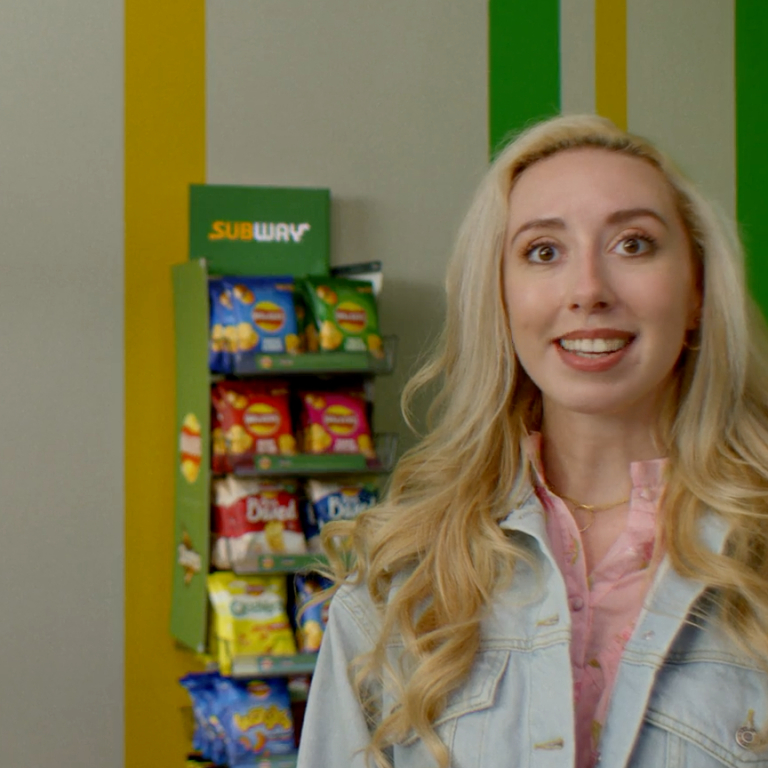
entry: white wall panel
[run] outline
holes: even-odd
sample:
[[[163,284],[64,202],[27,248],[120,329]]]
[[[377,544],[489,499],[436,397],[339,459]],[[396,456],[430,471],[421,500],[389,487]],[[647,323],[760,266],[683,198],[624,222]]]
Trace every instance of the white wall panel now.
[[[729,217],[735,214],[734,0],[627,0],[627,55],[628,125],[630,130],[650,138],[671,154],[683,171],[701,186],[702,190],[719,204]]]
[[[60,4],[34,0],[4,0],[0,5],[0,234],[0,567],[0,763],[11,768],[116,768],[123,764],[123,289],[122,126],[123,92],[123,5],[115,0],[74,0]]]
[[[371,0],[297,0],[288,3],[277,0],[208,0],[208,182],[329,187],[332,193],[332,261],[338,264],[377,259],[384,261],[385,285],[380,307],[383,330],[401,337],[401,361],[396,377],[379,380],[378,428],[398,427],[398,392],[419,351],[442,323],[444,269],[456,230],[487,161],[487,3],[480,0],[456,4],[437,0],[375,2]]]
[[[560,0],[560,60],[561,82],[561,111],[565,114],[591,114],[595,112],[595,0]]]

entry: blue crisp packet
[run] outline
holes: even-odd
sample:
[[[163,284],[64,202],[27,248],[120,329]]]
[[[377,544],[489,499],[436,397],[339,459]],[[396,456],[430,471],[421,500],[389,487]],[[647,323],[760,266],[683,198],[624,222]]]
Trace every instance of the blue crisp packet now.
[[[230,289],[233,299],[236,345],[234,356],[235,373],[253,372],[253,358],[255,354],[299,353],[300,341],[294,299],[294,278],[287,277],[234,277],[224,278],[224,284]]]
[[[220,677],[217,672],[206,672],[204,673],[191,673],[181,678],[180,683],[188,692],[191,698],[195,723],[192,746],[194,750],[198,752],[206,759],[219,763],[225,759],[225,734],[218,717],[217,706],[217,694],[214,682]]]
[[[361,512],[378,504],[379,493],[377,485],[372,482],[351,481],[342,483],[338,482],[329,482],[312,479],[307,484],[309,502],[304,508],[304,528],[310,552],[321,552],[319,535],[324,525],[329,522],[354,519]]]
[[[331,581],[319,575],[308,575],[296,574],[294,578],[296,591],[296,614],[297,642],[300,653],[311,653],[319,651],[322,638],[324,634],[328,619],[329,599],[317,603],[309,604],[312,599],[320,592],[333,586]]]
[[[234,308],[234,299],[230,288],[223,279],[210,279],[209,285],[210,322],[209,327],[209,368],[211,372],[227,374],[233,371],[233,356],[236,344],[236,324]]]
[[[221,714],[221,722],[226,734],[226,763],[234,767],[255,762],[257,757],[291,754],[295,751],[294,731],[287,684],[284,679],[256,680],[248,681],[219,677],[215,682]]]

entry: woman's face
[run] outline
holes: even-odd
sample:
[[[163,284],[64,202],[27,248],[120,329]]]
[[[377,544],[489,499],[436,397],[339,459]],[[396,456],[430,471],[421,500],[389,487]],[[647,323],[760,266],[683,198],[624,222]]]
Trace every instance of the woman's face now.
[[[542,393],[545,412],[552,406],[582,413],[618,414],[649,407],[653,414],[679,355],[688,329],[696,328],[700,305],[689,242],[670,187],[661,172],[643,159],[598,148],[579,148],[561,152],[533,164],[520,175],[510,195],[503,271],[504,293],[512,337],[519,362]]]

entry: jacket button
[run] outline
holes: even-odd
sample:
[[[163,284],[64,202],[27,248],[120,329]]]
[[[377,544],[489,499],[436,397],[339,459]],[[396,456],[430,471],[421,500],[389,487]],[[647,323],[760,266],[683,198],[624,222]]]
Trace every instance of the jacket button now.
[[[737,743],[743,748],[747,749],[751,748],[754,744],[757,733],[755,729],[746,726],[742,726],[737,731],[735,737]]]
[[[572,611],[577,612],[582,610],[584,606],[584,601],[581,597],[577,595],[569,598],[569,604]]]

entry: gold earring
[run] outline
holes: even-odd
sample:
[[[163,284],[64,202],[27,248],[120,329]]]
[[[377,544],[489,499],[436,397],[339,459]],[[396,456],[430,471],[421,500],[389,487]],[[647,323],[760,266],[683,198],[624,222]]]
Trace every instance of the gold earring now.
[[[684,348],[690,351],[701,351],[701,344],[696,345],[690,344],[687,335],[683,343]],[[696,334],[696,331],[692,332]]]

